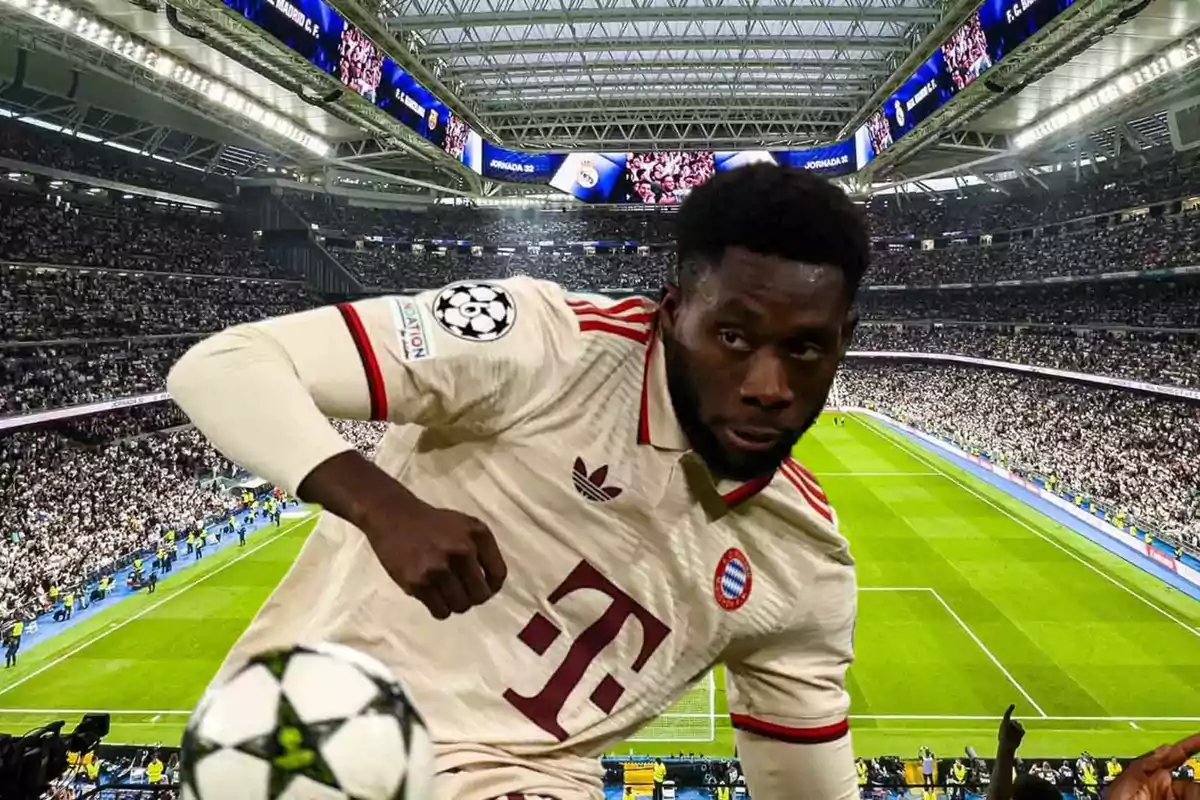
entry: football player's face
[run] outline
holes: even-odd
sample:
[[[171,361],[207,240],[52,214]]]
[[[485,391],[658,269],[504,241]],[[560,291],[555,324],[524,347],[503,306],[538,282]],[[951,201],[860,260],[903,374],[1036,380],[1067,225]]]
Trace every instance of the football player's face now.
[[[729,248],[722,259],[684,295],[674,287],[669,288],[660,314],[672,402],[682,427],[692,445],[715,472],[742,481],[774,471],[820,414],[857,320],[841,270],[758,254],[741,248]]]

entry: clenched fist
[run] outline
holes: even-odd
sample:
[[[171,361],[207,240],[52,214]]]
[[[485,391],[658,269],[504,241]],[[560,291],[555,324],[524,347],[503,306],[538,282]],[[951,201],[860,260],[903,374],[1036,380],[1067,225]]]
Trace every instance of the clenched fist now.
[[[384,531],[365,532],[377,557],[390,576],[405,592],[421,601],[436,619],[445,619],[452,613],[464,613],[472,607],[483,603],[501,589],[508,571],[492,533],[484,523],[458,511],[437,508],[417,501],[416,506]]]
[[[400,483],[357,453],[349,450],[324,461],[303,480],[298,493],[302,499],[317,503],[361,529],[384,569],[400,588],[423,603],[435,618],[442,619],[484,603],[502,588],[508,570],[492,533],[482,521],[457,511],[433,507],[416,497]]]

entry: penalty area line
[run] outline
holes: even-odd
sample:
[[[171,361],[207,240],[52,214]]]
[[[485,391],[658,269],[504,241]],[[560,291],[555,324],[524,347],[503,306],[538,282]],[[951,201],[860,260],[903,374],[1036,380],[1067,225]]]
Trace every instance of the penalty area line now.
[[[1040,718],[1045,719],[1050,717],[1022,685],[984,643],[977,634],[973,631],[962,617],[958,615],[936,589],[929,587],[860,587],[859,592],[924,592],[930,594],[962,629],[1009,682],[1035,710]]]
[[[198,585],[208,580],[253,554],[275,542],[292,530],[307,521],[307,518],[294,521],[266,540],[179,589],[173,593],[120,622],[105,629],[58,657],[38,668],[29,674],[0,689],[0,695],[4,695],[50,669],[56,666],[129,624],[154,611]]]

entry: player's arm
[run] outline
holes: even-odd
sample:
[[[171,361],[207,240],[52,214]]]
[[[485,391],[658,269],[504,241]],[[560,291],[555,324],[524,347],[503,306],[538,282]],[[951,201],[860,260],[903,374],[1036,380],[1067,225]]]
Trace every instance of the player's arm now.
[[[749,652],[727,658],[727,688],[738,753],[751,795],[757,800],[792,800],[798,796],[811,800],[841,800],[859,797],[848,722],[849,699],[845,689],[845,673],[852,659],[852,635],[855,613],[853,579],[849,576],[828,592],[813,591],[805,601],[816,598],[804,612],[806,622],[789,631],[763,639]]]
[[[445,302],[464,300],[435,291],[411,297],[385,297],[313,310],[228,329],[196,345],[176,364],[168,377],[168,391],[201,432],[227,457],[305,500],[319,504],[361,529],[393,579],[440,618],[482,602],[499,588],[505,568],[489,531],[477,519],[424,504],[391,476],[358,454],[334,429],[327,418],[386,420],[452,430],[458,435],[486,437],[502,432],[550,400],[580,348],[577,323],[557,286],[524,278],[497,282],[501,296],[489,310],[489,325],[469,325],[471,308],[447,315]]]

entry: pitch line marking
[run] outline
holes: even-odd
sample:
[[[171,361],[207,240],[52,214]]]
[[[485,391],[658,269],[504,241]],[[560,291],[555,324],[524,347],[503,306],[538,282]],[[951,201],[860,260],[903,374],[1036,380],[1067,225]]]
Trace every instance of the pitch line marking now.
[[[1030,704],[1041,718],[1045,719],[1049,716],[1020,683],[991,651],[969,626],[952,608],[936,589],[929,587],[861,587],[858,591],[901,592],[926,592],[932,595],[944,609],[958,624],[974,642],[988,659],[997,667],[1004,676]]]
[[[934,472],[816,472],[817,477],[935,477],[940,475],[940,473]]]
[[[1047,714],[1025,689],[988,648],[961,617],[954,611],[946,600],[935,589],[928,589],[933,596],[962,628],[1010,682],[1033,707],[1042,718],[1048,718]]]
[[[0,689],[0,695],[3,695],[72,657],[97,642],[158,608],[198,585],[221,573],[226,569],[276,541],[294,528],[308,520],[308,516],[304,519],[297,520],[282,528],[278,533],[243,553],[164,598],[150,605],[119,623],[105,629],[66,653],[54,659],[16,681]]]
[[[1108,723],[1161,722],[1200,723],[1200,717],[1141,717],[1069,716],[1047,716],[1028,718],[1036,722],[1104,722]],[[981,715],[958,715],[850,714],[850,720],[941,721],[1001,721],[1003,716]],[[708,719],[711,715],[704,713],[676,713],[662,715],[673,719],[696,718]],[[91,712],[95,713],[120,713],[118,712]],[[51,713],[70,713],[68,712],[47,712]],[[0,713],[6,713],[1,708]]]
[[[1200,637],[1200,629],[1195,628],[1139,593],[1119,581],[1082,557],[1020,518],[991,498],[944,470],[921,454],[902,445],[864,421],[854,418],[857,423],[898,449],[935,470],[952,482],[1000,512],[1014,522],[1037,536],[1116,586],[1179,625],[1191,634]]]

